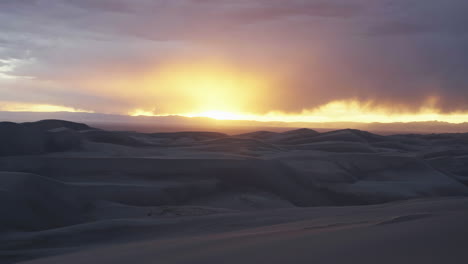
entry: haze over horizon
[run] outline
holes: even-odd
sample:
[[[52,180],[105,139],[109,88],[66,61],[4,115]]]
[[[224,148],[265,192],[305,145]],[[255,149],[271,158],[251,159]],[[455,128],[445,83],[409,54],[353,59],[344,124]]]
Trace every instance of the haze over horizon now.
[[[297,122],[383,122],[443,121],[453,123],[468,122],[468,43],[467,18],[468,2],[462,0],[434,1],[383,0],[379,1],[357,0],[309,0],[276,1],[254,0],[247,1],[179,0],[165,1],[127,0],[51,0],[2,0],[0,7],[0,111],[56,112],[60,111],[100,113],[125,115],[207,117],[224,120],[243,120]]]

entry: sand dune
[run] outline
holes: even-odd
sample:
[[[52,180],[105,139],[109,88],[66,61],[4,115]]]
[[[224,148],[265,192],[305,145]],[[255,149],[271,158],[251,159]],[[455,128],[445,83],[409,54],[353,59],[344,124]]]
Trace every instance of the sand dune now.
[[[17,235],[15,240],[9,240],[7,249],[3,251],[6,263],[33,258],[37,259],[23,263],[129,263],[137,261],[141,263],[293,263],[342,263],[346,262],[359,263],[449,263],[465,263],[467,259],[465,246],[468,241],[468,231],[463,227],[468,219],[467,213],[468,203],[466,199],[450,199],[448,200],[426,200],[374,206],[292,209],[286,209],[253,213],[230,213],[200,216],[193,216],[172,218],[122,219],[110,221],[100,221],[58,229]]]
[[[35,263],[128,263],[137,258],[139,263],[310,263],[339,263],[346,261],[373,264],[378,256],[380,263],[465,263],[464,246],[467,242],[466,215],[468,190],[468,144],[466,134],[402,135],[383,136],[357,130],[343,130],[320,133],[306,128],[282,133],[263,131],[232,136],[220,133],[202,132],[158,133],[117,132],[95,129],[86,125],[57,120],[47,120],[35,123],[0,123],[0,260],[5,263],[30,260]],[[400,245],[400,238],[407,242]]]

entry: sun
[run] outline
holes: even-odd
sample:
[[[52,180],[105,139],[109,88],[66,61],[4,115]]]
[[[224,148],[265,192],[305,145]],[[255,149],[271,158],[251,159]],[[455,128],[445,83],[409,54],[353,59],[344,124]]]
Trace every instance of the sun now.
[[[149,98],[155,98],[154,105],[146,107],[133,111],[132,115],[150,115],[154,114],[159,115],[171,114],[175,115],[208,117],[216,119],[234,119],[239,118],[240,113],[248,111],[253,107],[258,106],[262,101],[263,96],[268,86],[268,78],[261,74],[229,65],[209,63],[202,64],[194,63],[182,63],[163,66],[152,72],[141,86],[145,87]],[[146,109],[154,109],[158,109],[157,113]]]
[[[419,111],[406,113],[402,112],[395,113],[384,107],[369,107],[377,104],[371,101],[362,102],[355,99],[346,99],[328,102],[311,109],[302,109],[302,111],[293,113],[277,110],[274,100],[269,101],[273,91],[277,85],[274,78],[265,72],[237,68],[231,65],[195,63],[177,63],[164,66],[148,73],[142,83],[138,83],[138,87],[144,87],[148,99],[136,102],[140,106],[135,109],[129,109],[128,115],[137,116],[166,116],[201,117],[219,120],[247,120],[265,122],[349,122],[349,121],[365,123],[380,122],[380,123],[426,121],[438,120],[453,123],[460,123],[468,121],[468,113],[443,113],[436,107],[437,97],[429,97]],[[132,89],[128,89],[130,97]],[[273,109],[265,112],[266,108]]]
[[[219,111],[213,110],[215,111],[207,111],[199,113],[186,115],[190,117],[205,117],[220,120],[241,120],[244,118],[243,115],[230,112]]]

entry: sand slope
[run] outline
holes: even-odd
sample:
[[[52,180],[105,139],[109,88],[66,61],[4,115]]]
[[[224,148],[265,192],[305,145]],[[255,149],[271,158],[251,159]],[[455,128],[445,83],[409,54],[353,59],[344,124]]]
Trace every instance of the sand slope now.
[[[35,233],[17,235],[15,241],[1,243],[10,247],[3,251],[5,262],[58,254],[61,256],[41,258],[23,263],[131,263],[136,261],[142,263],[321,263],[464,263],[468,260],[465,247],[468,242],[468,231],[466,227],[468,203],[467,199],[451,199],[447,200],[424,200],[376,206],[288,209],[250,213],[229,213],[205,216],[139,220],[124,220],[104,221]]]
[[[0,262],[7,263],[30,260],[34,263],[132,263],[213,263],[341,263],[345,261],[356,263],[464,263],[463,245],[467,245],[468,173],[468,134],[406,135],[382,136],[359,130],[343,130],[321,133],[308,129],[295,130],[282,133],[263,131],[231,136],[219,133],[203,132],[157,133],[118,132],[95,129],[86,125],[57,120],[47,120],[35,123],[0,123]]]

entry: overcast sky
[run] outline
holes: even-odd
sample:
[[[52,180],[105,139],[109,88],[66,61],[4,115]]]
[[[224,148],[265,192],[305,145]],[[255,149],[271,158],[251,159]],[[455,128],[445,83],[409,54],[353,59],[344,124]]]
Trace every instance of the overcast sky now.
[[[203,93],[195,98],[185,90],[174,90],[164,82],[153,81],[149,86],[148,76],[166,71],[169,65],[181,65],[194,73],[179,76],[208,75],[213,68],[214,82],[220,78],[239,78],[238,94],[253,94],[237,98],[240,110],[259,114],[275,111],[295,113],[339,100],[356,100],[394,111],[416,111],[429,102],[445,112],[468,111],[468,1],[460,0],[215,0],[0,0],[0,101],[7,102],[60,105],[104,113],[127,113],[137,108],[163,113],[187,112],[198,104],[212,102],[200,100],[209,90],[199,88],[194,79],[193,93]],[[262,79],[261,88],[244,85],[244,79]],[[219,100],[227,100],[221,94]]]

